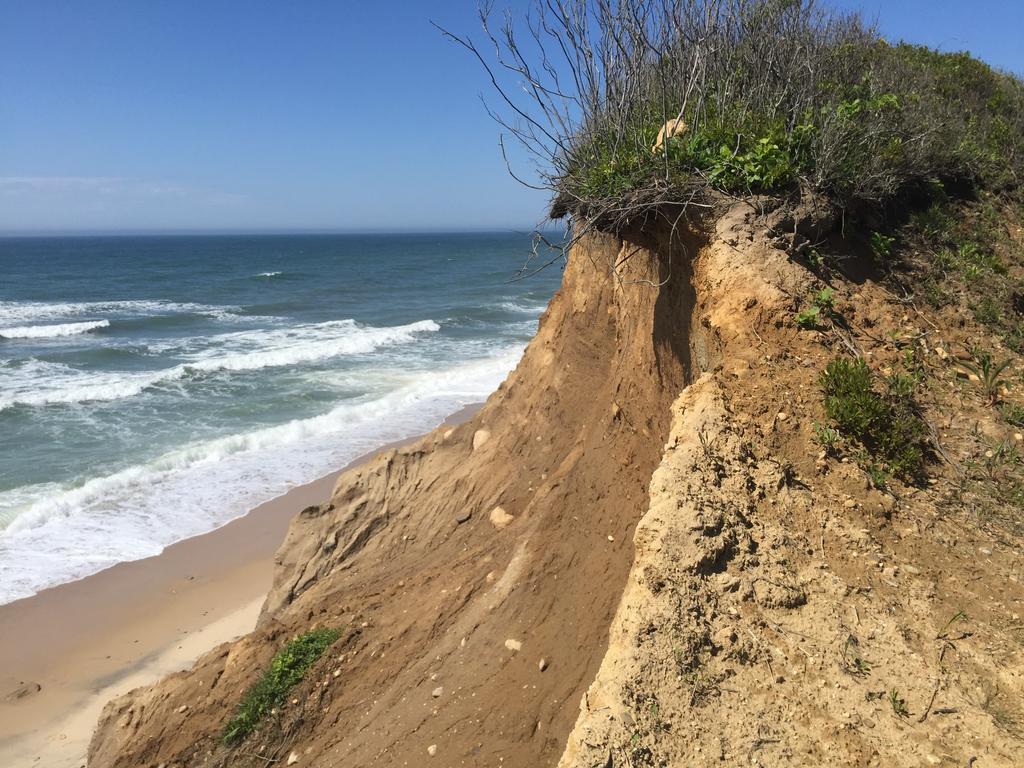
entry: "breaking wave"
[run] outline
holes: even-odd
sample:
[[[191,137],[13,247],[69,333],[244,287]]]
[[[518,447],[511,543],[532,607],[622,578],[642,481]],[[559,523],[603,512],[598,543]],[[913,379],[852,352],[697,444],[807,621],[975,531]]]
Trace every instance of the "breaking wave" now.
[[[66,337],[84,334],[97,329],[109,327],[111,323],[107,320],[47,325],[39,325],[19,326],[7,328],[0,328],[0,339],[41,339]]]
[[[33,594],[49,586],[81,578],[117,563],[155,555],[174,542],[215,529],[296,484],[324,474],[388,442],[430,429],[459,408],[485,398],[501,381],[521,355],[521,347],[508,347],[485,359],[404,377],[387,393],[344,401],[321,415],[185,446],[146,462],[70,487],[47,483],[0,493],[0,521],[11,521],[0,533],[0,604]]]
[[[146,372],[84,371],[59,363],[31,360],[19,365],[8,362],[0,366],[0,411],[17,406],[37,407],[50,405],[119,400],[136,396],[157,385],[219,372],[241,372],[314,363],[339,356],[365,354],[385,346],[411,343],[418,335],[440,331],[440,326],[431,319],[394,327],[367,327],[345,320],[279,329],[238,332],[166,345],[161,351],[175,353],[186,359],[173,367]],[[189,345],[200,346],[198,350],[188,351]]]
[[[239,307],[222,306],[155,300],[127,300],[121,301],[59,302],[42,302],[0,301],[0,325],[34,324],[38,322],[63,320],[84,315],[97,315],[110,314],[130,316],[164,314],[192,314],[224,319],[238,318]]]

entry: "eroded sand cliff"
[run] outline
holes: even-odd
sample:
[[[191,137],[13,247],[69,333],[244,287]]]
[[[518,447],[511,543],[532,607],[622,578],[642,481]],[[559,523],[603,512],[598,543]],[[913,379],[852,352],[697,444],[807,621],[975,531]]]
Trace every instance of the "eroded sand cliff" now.
[[[445,766],[880,765],[1015,765],[1021,756],[1022,638],[1017,533],[974,522],[942,502],[957,469],[937,461],[930,486],[887,494],[870,489],[857,465],[817,456],[812,425],[821,418],[817,376],[834,349],[793,327],[789,315],[815,279],[787,256],[785,234],[801,222],[763,215],[740,203],[700,235],[654,222],[630,236],[588,235],[572,250],[563,283],[517,369],[470,422],[382,455],[339,479],[331,503],[300,513],[277,557],[277,574],[256,632],[207,655],[192,669],[108,704],[90,748],[91,768],[196,765]],[[218,734],[242,695],[285,639],[319,624],[340,627],[345,633],[267,724],[238,748],[224,748]],[[837,286],[851,319],[872,318],[873,337],[904,321],[884,288],[868,279]],[[972,426],[936,411],[944,439],[967,441]],[[890,692],[906,702],[906,715],[892,710]],[[971,622],[943,626],[963,608]]]

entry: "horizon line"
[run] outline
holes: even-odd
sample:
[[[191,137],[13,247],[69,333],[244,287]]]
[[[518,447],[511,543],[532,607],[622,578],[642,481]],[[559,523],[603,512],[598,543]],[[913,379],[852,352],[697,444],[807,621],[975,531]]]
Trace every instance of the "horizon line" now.
[[[408,234],[476,234],[492,233],[531,234],[538,231],[547,232],[560,228],[556,226],[493,226],[459,227],[390,228],[288,227],[249,228],[241,227],[206,228],[91,228],[0,230],[0,238],[73,237],[190,236],[272,236],[295,235],[365,235]]]

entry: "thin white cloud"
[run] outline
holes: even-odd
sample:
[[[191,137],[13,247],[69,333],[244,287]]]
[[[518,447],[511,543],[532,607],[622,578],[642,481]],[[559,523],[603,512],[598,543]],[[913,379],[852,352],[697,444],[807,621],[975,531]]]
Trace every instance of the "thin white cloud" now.
[[[0,189],[8,193],[28,192],[47,193],[60,193],[90,191],[110,193],[114,191],[127,180],[117,177],[85,176],[7,176],[0,178]]]
[[[246,199],[244,195],[195,188],[173,182],[132,179],[114,176],[0,176],[0,195],[10,198],[40,198],[60,196],[66,198],[95,199],[106,197],[140,201],[146,199],[189,199],[200,204],[220,206],[238,204]]]

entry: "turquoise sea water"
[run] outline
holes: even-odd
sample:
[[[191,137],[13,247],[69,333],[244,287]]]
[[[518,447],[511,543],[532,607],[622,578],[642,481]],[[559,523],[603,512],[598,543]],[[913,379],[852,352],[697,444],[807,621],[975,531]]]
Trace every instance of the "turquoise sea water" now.
[[[511,282],[529,247],[528,236],[509,234],[417,235],[199,236],[0,239],[0,604],[124,561],[153,555],[175,541],[213,529],[292,486],[325,474],[384,442],[425,431],[462,406],[485,398],[514,366],[562,275],[557,267],[520,282]]]

